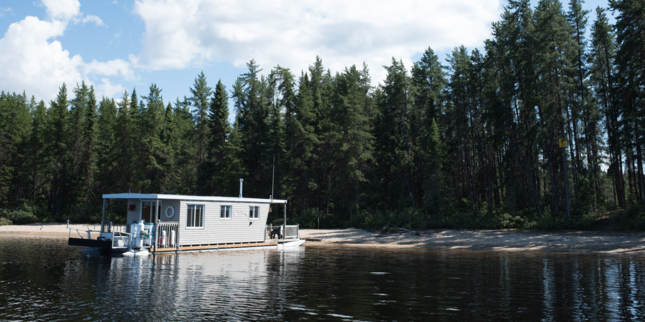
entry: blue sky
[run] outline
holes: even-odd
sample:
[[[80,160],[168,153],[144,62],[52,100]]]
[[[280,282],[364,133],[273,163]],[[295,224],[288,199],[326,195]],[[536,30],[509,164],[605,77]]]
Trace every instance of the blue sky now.
[[[253,57],[266,71],[278,64],[290,68],[298,75],[319,55],[331,71],[341,71],[344,67],[364,62],[368,64],[375,85],[385,77],[382,66],[390,63],[391,57],[401,58],[408,67],[429,45],[443,57],[455,46],[479,47],[490,34],[490,23],[498,19],[504,2],[492,0],[416,1],[280,1],[140,0],[88,1],[68,0],[0,0],[0,71],[0,89],[27,93],[48,101],[53,99],[61,83],[65,82],[72,87],[82,80],[94,85],[99,96],[120,97],[124,90],[135,89],[144,96],[150,83],[160,86],[166,102],[189,95],[189,89],[197,73],[203,70],[211,86],[220,78],[228,88],[245,69],[245,63]],[[585,2],[585,8],[590,11],[589,24],[595,18],[593,10],[598,5],[606,7],[606,1],[594,0]]]

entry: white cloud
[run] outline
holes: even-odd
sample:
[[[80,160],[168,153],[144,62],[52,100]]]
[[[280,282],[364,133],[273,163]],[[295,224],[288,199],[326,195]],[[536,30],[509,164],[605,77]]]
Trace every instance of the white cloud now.
[[[0,17],[11,14],[13,11],[13,9],[9,7],[4,7],[6,8],[0,8]]]
[[[4,35],[0,40],[0,71],[0,88],[6,91],[24,92],[42,99],[49,100],[54,98],[60,85],[64,82],[71,88],[83,80],[92,85],[92,78],[102,78],[96,92],[103,93],[112,93],[119,85],[112,84],[106,77],[134,78],[130,63],[123,60],[117,59],[106,61],[95,61],[85,62],[80,55],[72,55],[69,51],[64,49],[61,43],[57,38],[63,35],[70,20],[81,16],[79,1],[43,1],[51,20],[41,20],[37,17],[29,16],[20,21],[11,24]]]
[[[126,88],[120,84],[113,84],[110,80],[106,78],[102,78],[100,83],[95,87],[95,93],[97,97],[104,97],[102,96],[113,98],[118,98],[125,92]]]
[[[104,23],[101,18],[95,15],[84,15],[82,18],[78,19],[78,22],[85,24],[86,23],[93,23],[98,26],[105,26]]]
[[[63,49],[60,42],[52,39],[63,34],[65,27],[64,23],[57,21],[43,21],[35,17],[29,16],[21,21],[11,24],[4,36],[0,41],[0,48],[4,48],[0,56],[0,70],[4,70],[0,75],[0,87],[6,90],[21,92],[26,91],[41,98],[50,99],[55,96],[56,91],[63,81],[71,85],[82,79],[79,68],[82,64],[82,58],[77,55],[72,56],[68,51]]]
[[[93,60],[90,62],[83,65],[82,68],[85,74],[95,74],[107,76],[120,76],[126,79],[134,79],[134,74],[129,63],[123,60],[119,59],[115,59],[108,61],[99,61]]]
[[[50,18],[63,21],[68,21],[76,16],[80,13],[80,2],[77,0],[42,0],[43,5],[45,6],[48,14]]]
[[[215,60],[229,62],[239,67],[252,58],[265,66],[279,65],[290,67],[297,73],[307,67],[317,54],[322,57],[326,66],[337,72],[352,64],[368,63],[375,81],[381,81],[385,75],[381,65],[389,65],[392,57],[403,60],[409,68],[412,54],[422,52],[430,45],[436,50],[448,49],[459,45],[480,46],[483,40],[490,36],[490,25],[499,15],[499,0],[407,1],[349,1],[345,0],[315,1],[264,1],[244,0],[240,1],[222,0],[218,1],[202,0],[168,0],[161,2],[150,0],[136,0],[134,10],[145,22],[143,50],[138,59],[140,66],[155,70],[173,68],[179,69]]]

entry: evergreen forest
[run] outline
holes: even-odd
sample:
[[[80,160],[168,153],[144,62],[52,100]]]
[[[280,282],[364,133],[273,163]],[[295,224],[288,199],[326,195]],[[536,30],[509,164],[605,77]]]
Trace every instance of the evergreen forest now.
[[[279,66],[264,71],[253,59],[231,87],[206,79],[203,72],[197,75],[184,98],[165,104],[162,89],[153,83],[145,92],[125,92],[120,98],[98,98],[89,84],[61,84],[56,98],[50,102],[38,101],[27,93],[0,93],[0,223],[65,222],[99,222],[102,193],[129,192],[238,196],[238,178],[244,178],[244,197],[268,198],[273,188],[274,198],[288,199],[289,220],[305,227],[424,228],[517,228],[540,229],[613,227],[645,230],[645,3],[641,0],[609,0],[609,8],[586,12],[578,0],[563,4],[557,0],[539,0],[534,7],[529,0],[509,0],[499,20],[491,25],[493,35],[476,50],[457,46],[443,62],[430,47],[410,67],[394,57],[386,68],[387,77],[376,87],[365,64],[332,73],[318,56],[306,70],[297,73]]]

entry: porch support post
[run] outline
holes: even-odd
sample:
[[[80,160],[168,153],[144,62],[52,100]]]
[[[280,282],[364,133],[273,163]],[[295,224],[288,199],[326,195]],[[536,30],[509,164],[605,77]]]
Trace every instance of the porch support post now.
[[[159,238],[159,201],[157,198],[156,202],[155,209],[154,232],[155,230],[154,238],[153,242],[154,252],[156,255],[157,246],[157,242]]]
[[[105,222],[104,224],[105,218],[106,205],[106,201],[107,200],[103,199],[102,208],[102,212],[101,223],[100,232],[102,233],[104,232],[104,228]]]
[[[285,203],[283,207],[283,231],[282,236],[284,240],[286,237],[286,233],[287,215],[287,204]]]
[[[175,242],[176,242],[175,246],[176,248],[176,252],[178,252],[180,248],[179,240],[180,236],[180,225],[181,227],[180,220],[181,222],[179,215],[179,208],[178,211],[178,215],[177,213],[178,219],[178,221],[176,234],[176,238]]]

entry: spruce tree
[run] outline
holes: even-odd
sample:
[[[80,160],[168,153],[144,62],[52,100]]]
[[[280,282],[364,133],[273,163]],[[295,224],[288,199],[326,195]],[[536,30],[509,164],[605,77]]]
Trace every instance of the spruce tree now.
[[[242,150],[240,157],[246,173],[245,190],[249,196],[266,197],[270,194],[272,157],[271,149],[269,121],[270,104],[263,95],[267,85],[267,81],[259,76],[261,70],[253,59],[247,65],[248,71],[239,77],[234,88],[233,95],[238,108],[236,121],[240,136]]]
[[[68,129],[68,121],[69,117],[66,85],[63,83],[58,92],[56,100],[51,102],[48,112],[48,117],[49,121],[48,128],[48,134],[50,144],[48,146],[49,153],[52,157],[52,163],[51,167],[52,175],[52,181],[48,198],[48,207],[49,211],[56,220],[62,220],[67,200],[64,199],[67,178],[65,170],[65,165],[69,158],[68,141],[69,130]]]
[[[219,80],[216,86],[214,94],[210,102],[207,123],[209,134],[209,141],[206,147],[207,161],[199,167],[198,185],[203,192],[210,195],[233,195],[235,192],[236,182],[233,157],[229,142],[231,130],[228,120],[228,95],[222,82]]]
[[[49,168],[52,156],[47,151],[48,138],[47,119],[47,112],[44,102],[40,101],[35,107],[32,113],[31,135],[29,139],[27,152],[28,157],[24,168],[28,171],[30,192],[28,194],[29,199],[40,206],[46,200],[49,187],[51,180],[51,173]]]
[[[442,112],[441,94],[445,84],[442,68],[437,56],[431,48],[427,48],[420,60],[415,63],[412,69],[412,83],[413,103],[410,114],[411,130],[411,136],[414,162],[413,191],[415,203],[419,208],[426,208],[433,213],[437,212],[435,201],[430,207],[426,207],[425,202],[426,188],[440,184],[436,177],[439,172],[438,163],[434,162],[438,156],[433,153],[438,151],[432,148],[434,131],[432,124],[436,124],[436,120]]]
[[[205,161],[207,156],[208,134],[208,113],[210,97],[212,92],[210,87],[208,87],[205,75],[202,70],[194,81],[193,87],[190,90],[192,96],[190,99],[193,104],[194,108],[195,132],[197,147],[197,159],[196,161],[198,166]]]
[[[117,161],[116,154],[120,144],[117,139],[117,105],[113,99],[104,98],[99,102],[97,126],[97,168],[96,173],[97,185],[96,192],[97,194],[114,192],[118,191],[117,184],[118,173],[123,169],[118,166]]]

